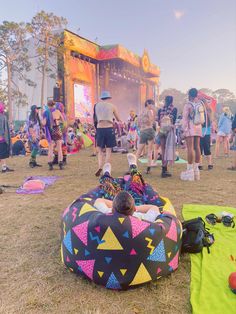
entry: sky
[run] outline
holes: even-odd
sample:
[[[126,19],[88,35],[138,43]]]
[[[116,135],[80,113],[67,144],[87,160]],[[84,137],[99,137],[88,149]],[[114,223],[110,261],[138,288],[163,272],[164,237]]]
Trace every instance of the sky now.
[[[175,88],[185,92],[191,87],[216,89],[227,88],[236,94],[236,0],[230,0],[95,0],[37,0],[33,1],[27,0],[0,0],[0,23],[4,20],[20,22],[21,21],[29,22],[36,12],[43,10],[67,18],[68,22],[68,29],[92,41],[96,41],[99,45],[120,44],[142,57],[144,49],[147,49],[151,62],[159,66],[161,70],[160,89]]]

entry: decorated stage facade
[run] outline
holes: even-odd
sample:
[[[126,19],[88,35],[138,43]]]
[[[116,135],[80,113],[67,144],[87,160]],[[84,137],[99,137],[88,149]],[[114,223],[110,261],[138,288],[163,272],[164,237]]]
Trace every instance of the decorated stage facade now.
[[[146,99],[151,98],[156,101],[158,96],[158,87],[160,72],[159,68],[155,65],[151,64],[147,51],[144,51],[142,58],[120,45],[100,46],[65,29],[64,34],[64,44],[65,50],[63,64],[63,71],[59,71],[60,98],[65,102],[67,110],[68,120],[73,121],[77,118],[90,122],[92,119],[93,106],[98,101],[101,90],[109,90],[112,96],[112,102],[117,106],[122,119],[127,119],[130,110],[132,109],[139,113]]]

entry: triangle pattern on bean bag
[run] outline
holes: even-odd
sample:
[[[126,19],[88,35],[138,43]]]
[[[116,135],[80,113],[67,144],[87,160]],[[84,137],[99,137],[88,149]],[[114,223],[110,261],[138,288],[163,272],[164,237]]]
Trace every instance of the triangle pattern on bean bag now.
[[[175,224],[174,220],[172,220],[170,228],[167,234],[166,233],[166,237],[176,242],[177,242],[177,233],[176,222]]]
[[[162,239],[161,241],[155,249],[154,252],[146,259],[153,261],[165,262],[166,260],[165,251],[164,242]]]
[[[72,248],[71,235],[71,231],[69,231],[66,235],[63,240],[63,242],[68,251],[72,254],[73,254]]]
[[[79,216],[80,216],[88,212],[95,211],[97,211],[94,207],[86,203],[85,203],[82,207],[80,211]]]
[[[139,220],[136,218],[131,216],[129,217],[130,221],[132,230],[132,238],[134,238],[140,234],[142,232],[148,227],[150,226],[150,223],[140,220]]]
[[[92,280],[93,278],[93,272],[94,268],[95,260],[77,260],[76,262],[77,264],[82,270],[85,275]]]
[[[135,285],[141,284],[152,280],[152,279],[149,273],[143,263],[141,263],[137,272],[135,275],[135,276],[130,284],[129,284],[130,286]]]
[[[97,249],[104,250],[123,250],[123,248],[118,240],[110,227],[108,227],[102,238],[103,243],[100,243],[97,248]]]
[[[175,256],[170,262],[168,265],[171,267],[172,267],[173,270],[176,270],[178,267],[178,260],[179,252],[177,252]]]
[[[114,274],[115,273],[111,273],[111,274],[106,285],[106,288],[113,289],[121,289],[120,283],[118,281]]]
[[[89,221],[85,221],[85,222],[74,227],[72,229],[78,238],[87,246],[88,232],[88,225]]]

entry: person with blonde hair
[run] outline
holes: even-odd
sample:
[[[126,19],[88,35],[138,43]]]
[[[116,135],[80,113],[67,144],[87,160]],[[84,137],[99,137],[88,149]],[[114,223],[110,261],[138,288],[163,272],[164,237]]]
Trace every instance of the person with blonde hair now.
[[[222,114],[220,116],[218,124],[218,129],[216,141],[215,152],[215,157],[219,157],[220,148],[220,144],[223,143],[225,157],[228,157],[229,153],[229,137],[231,132],[232,124],[232,120],[233,116],[229,108],[230,107],[224,107],[223,110]]]

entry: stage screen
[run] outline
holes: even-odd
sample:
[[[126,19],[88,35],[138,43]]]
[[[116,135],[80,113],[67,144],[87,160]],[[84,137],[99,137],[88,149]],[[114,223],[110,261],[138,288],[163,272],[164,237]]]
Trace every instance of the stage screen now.
[[[74,104],[75,114],[75,118],[79,118],[82,122],[87,122],[92,123],[93,109],[91,101],[91,86],[84,84],[76,84],[78,83],[74,84]]]

